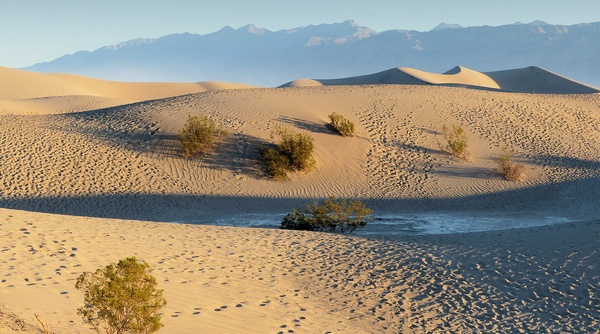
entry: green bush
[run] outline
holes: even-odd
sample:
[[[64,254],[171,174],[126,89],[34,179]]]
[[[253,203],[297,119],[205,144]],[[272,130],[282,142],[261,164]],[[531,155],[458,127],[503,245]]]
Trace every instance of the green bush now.
[[[309,169],[313,167],[315,162],[312,155],[314,150],[314,140],[310,135],[293,131],[288,128],[281,128],[275,131],[280,136],[280,140],[277,146],[280,153],[284,156],[288,158],[289,162],[290,170],[297,170],[297,171]]]
[[[331,126],[343,136],[354,136],[355,127],[354,123],[340,115],[335,112],[327,116],[329,117]]]
[[[314,204],[307,204],[305,208],[300,210],[296,209],[284,217],[281,224],[282,229],[317,231],[344,233],[350,233],[359,228],[366,226],[368,220],[371,220],[372,210],[359,200],[349,201],[344,198],[339,198],[330,197],[324,201],[322,205]]]
[[[315,161],[312,155],[314,148],[313,138],[306,134],[295,132],[287,128],[278,128],[273,133],[280,138],[276,148],[259,147],[259,158],[265,165],[268,174],[276,180],[287,179],[287,171],[297,171],[308,170],[314,166]]]
[[[227,134],[226,131],[217,127],[214,121],[207,116],[193,116],[189,115],[186,123],[179,134],[181,143],[183,147],[183,155],[187,158],[195,156],[200,153],[204,154],[214,148],[218,142],[225,138]]]
[[[523,164],[512,162],[515,155],[515,151],[504,148],[502,156],[501,155],[496,158],[497,168],[497,172],[503,177],[507,180],[514,181],[522,181],[525,177],[525,167]]]
[[[119,334],[124,333],[153,333],[157,331],[163,326],[160,321],[160,316],[157,312],[167,304],[162,295],[162,290],[156,290],[157,281],[151,274],[147,263],[140,262],[134,257],[129,257],[115,264],[111,264],[94,272],[85,272],[78,277],[75,288],[84,292],[84,306],[78,309],[78,314],[82,317],[84,322],[90,325],[99,333],[103,327],[106,333]]]
[[[442,129],[443,136],[447,143],[446,147],[443,148],[449,153],[454,156],[462,158],[466,158],[467,140],[466,134],[464,130],[461,126],[455,126],[453,125],[451,129],[444,125]]]
[[[278,149],[262,147],[259,147],[259,157],[261,161],[265,164],[266,171],[268,175],[277,180],[283,180],[287,179],[287,172],[289,169],[290,163],[288,158],[282,154],[280,152]]]

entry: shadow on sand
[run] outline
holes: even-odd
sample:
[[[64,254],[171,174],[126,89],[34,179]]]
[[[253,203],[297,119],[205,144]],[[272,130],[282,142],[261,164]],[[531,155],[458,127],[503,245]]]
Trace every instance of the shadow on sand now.
[[[0,207],[23,210],[81,216],[159,221],[190,221],[209,224],[218,218],[243,214],[282,214],[304,205],[313,198],[273,198],[261,197],[161,194],[116,194],[72,197],[0,198]],[[378,214],[415,214],[427,212],[478,212],[505,213],[534,212],[567,217],[574,219],[593,219],[599,216],[597,209],[600,205],[600,178],[591,178],[554,184],[457,198],[407,199],[361,199]]]

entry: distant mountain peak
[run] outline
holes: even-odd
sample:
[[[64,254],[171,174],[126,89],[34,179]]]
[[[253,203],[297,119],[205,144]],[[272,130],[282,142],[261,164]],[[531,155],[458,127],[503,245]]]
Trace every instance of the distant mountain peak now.
[[[548,25],[548,23],[544,21],[539,20],[535,20],[537,21],[534,21],[528,24],[534,26],[539,26]]]
[[[123,42],[113,45],[106,46],[105,49],[114,50],[118,50],[129,47],[134,47],[153,43],[157,40],[156,39],[148,38],[139,38],[135,39]]]
[[[359,25],[354,19],[350,19],[345,21],[342,23],[350,25],[352,27],[359,27]]]
[[[245,31],[246,31],[252,34],[260,35],[264,35],[268,30],[261,28],[258,27],[253,24],[249,24],[245,26],[239,29]]]
[[[464,28],[464,27],[458,24],[454,24],[443,22],[441,23],[432,29],[431,30],[431,31],[435,31],[447,29],[457,29]]]

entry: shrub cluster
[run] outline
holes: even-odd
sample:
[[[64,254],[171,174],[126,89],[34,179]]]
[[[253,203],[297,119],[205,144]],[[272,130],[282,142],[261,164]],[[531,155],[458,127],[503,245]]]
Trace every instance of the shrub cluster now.
[[[107,333],[134,333],[138,334],[153,333],[157,331],[163,326],[160,320],[160,316],[157,312],[167,304],[162,295],[162,290],[156,290],[157,281],[149,272],[149,267],[147,263],[140,262],[134,257],[129,257],[115,264],[111,264],[94,272],[85,272],[78,277],[75,288],[84,292],[84,306],[78,309],[78,314],[82,317],[84,322],[90,325],[99,333],[103,327]]]
[[[279,180],[287,178],[287,172],[292,171],[298,171],[307,170],[314,166],[315,161],[312,155],[314,148],[314,141],[312,137],[306,134],[295,132],[287,128],[279,128],[273,132],[280,138],[276,148],[270,147],[259,147],[259,158],[265,165],[267,174],[274,178]]]
[[[349,201],[344,198],[338,198],[330,197],[324,201],[321,205],[315,204],[308,204],[302,209],[296,209],[284,217],[281,224],[282,229],[317,231],[344,233],[352,233],[355,229],[364,227],[371,218],[372,210],[359,200]]]
[[[217,143],[226,137],[227,133],[226,131],[217,127],[214,121],[207,116],[193,116],[189,115],[186,123],[183,129],[179,132],[181,142],[183,147],[183,155],[187,158],[195,156],[200,153],[205,154],[216,146]]]
[[[454,156],[462,158],[466,158],[467,140],[466,134],[464,129],[460,126],[455,126],[453,125],[451,129],[444,125],[442,129],[443,136],[447,143],[446,147],[443,147],[447,152]]]
[[[503,177],[508,180],[513,181],[522,181],[525,177],[525,167],[523,164],[512,162],[515,155],[514,151],[505,148],[503,151],[504,153],[496,158],[497,168],[497,172]]]
[[[354,136],[355,126],[351,121],[338,114],[335,112],[327,116],[329,117],[331,126],[343,136],[349,137]]]

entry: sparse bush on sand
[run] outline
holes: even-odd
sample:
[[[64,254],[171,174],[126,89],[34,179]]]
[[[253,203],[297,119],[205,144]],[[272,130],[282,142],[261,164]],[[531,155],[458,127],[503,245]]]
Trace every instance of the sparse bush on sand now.
[[[496,158],[497,168],[497,172],[503,177],[507,180],[514,181],[521,181],[525,179],[525,166],[519,163],[515,163],[513,160],[515,153],[514,151],[507,148],[504,148],[502,154]]]
[[[330,197],[324,201],[321,205],[315,204],[308,204],[302,209],[296,209],[284,217],[281,224],[282,229],[317,231],[345,233],[350,233],[359,228],[364,227],[371,218],[372,210],[359,200],[351,201],[344,198],[338,198]]]
[[[442,133],[447,144],[443,149],[452,155],[461,158],[466,159],[467,145],[467,139],[465,131],[461,126],[457,126],[453,125],[451,129],[444,125],[442,129]]]
[[[184,157],[189,158],[197,155],[198,154],[204,154],[213,149],[217,143],[226,137],[227,133],[225,130],[218,128],[213,120],[207,116],[193,116],[189,115],[186,123],[179,134],[183,149],[183,153]]]
[[[267,174],[278,180],[287,179],[287,171],[301,171],[310,169],[314,166],[315,161],[312,155],[314,148],[314,141],[312,137],[306,134],[295,132],[287,128],[278,128],[272,133],[280,138],[276,148],[259,147],[259,158],[265,165]]]
[[[283,180],[287,179],[287,173],[289,169],[290,163],[288,158],[282,154],[278,149],[274,148],[263,147],[259,147],[259,157],[261,161],[265,164],[266,171],[269,176],[276,180]]]
[[[105,329],[105,333],[116,334],[132,333],[139,334],[153,333],[157,331],[163,326],[160,320],[159,310],[167,304],[162,295],[162,290],[156,290],[157,281],[150,273],[149,264],[138,261],[135,257],[129,257],[115,264],[111,264],[94,272],[85,272],[78,277],[75,288],[84,292],[84,306],[78,309],[78,314],[82,316],[84,323],[91,325],[99,334],[101,329]]]
[[[355,128],[354,123],[340,115],[335,112],[327,116],[329,117],[331,126],[343,136],[349,137],[354,136]]]

